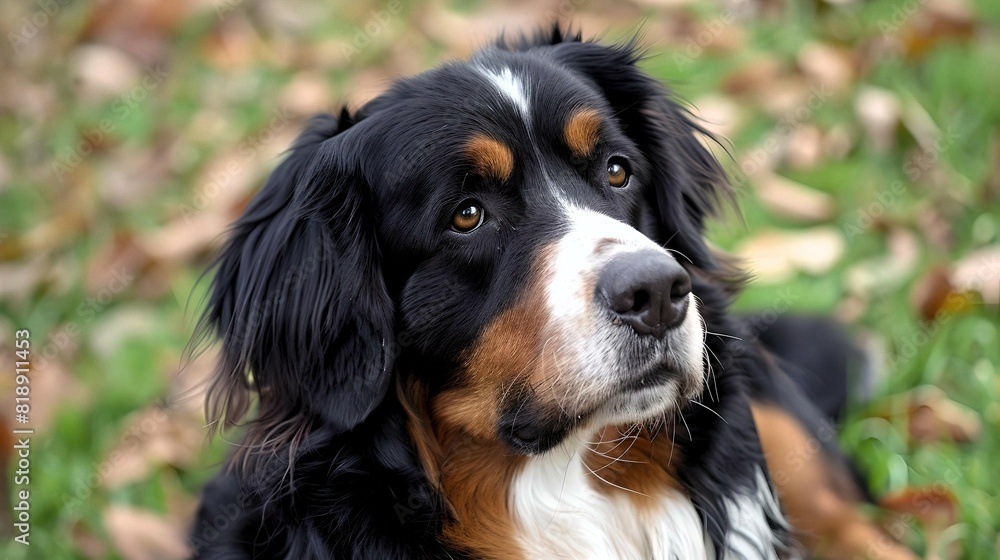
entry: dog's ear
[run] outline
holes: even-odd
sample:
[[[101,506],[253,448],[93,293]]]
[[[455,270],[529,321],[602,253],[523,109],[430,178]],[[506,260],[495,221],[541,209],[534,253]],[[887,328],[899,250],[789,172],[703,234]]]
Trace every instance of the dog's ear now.
[[[633,42],[616,46],[568,40],[552,46],[557,60],[594,85],[610,104],[617,120],[627,136],[634,141],[652,166],[653,183],[645,195],[655,212],[655,231],[643,231],[650,237],[669,248],[679,251],[696,266],[707,271],[716,271],[720,264],[705,243],[702,235],[706,216],[716,210],[720,195],[731,196],[731,191],[725,172],[710,151],[700,142],[699,137],[712,138],[674,98],[669,90],[638,68],[636,64],[640,57]]]
[[[315,117],[283,163],[274,172],[232,228],[228,241],[216,261],[208,307],[202,320],[202,330],[213,331],[222,339],[221,359],[208,393],[207,410],[209,420],[227,427],[239,422],[248,412],[255,391],[259,399],[257,419],[250,424],[246,444],[252,450],[273,449],[303,435],[308,426],[319,422],[340,432],[359,425],[384,396],[391,373],[391,341],[394,310],[381,273],[370,207],[370,189],[361,177],[343,139],[351,118],[345,114],[339,119],[329,116]]]

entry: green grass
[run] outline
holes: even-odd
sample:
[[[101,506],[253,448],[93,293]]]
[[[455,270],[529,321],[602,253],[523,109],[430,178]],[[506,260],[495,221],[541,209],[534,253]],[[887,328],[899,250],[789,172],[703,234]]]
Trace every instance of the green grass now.
[[[53,106],[40,114],[20,107],[0,112],[0,147],[11,173],[0,193],[0,266],[20,267],[39,254],[51,268],[26,288],[0,301],[0,334],[6,344],[15,329],[30,328],[36,354],[47,349],[82,389],[79,395],[62,393],[58,384],[32,396],[55,401],[52,419],[32,441],[32,546],[0,545],[7,559],[119,557],[107,533],[103,512],[120,503],[173,516],[188,507],[223,455],[226,445],[218,439],[188,464],[155,464],[145,477],[113,489],[88,482],[111,451],[122,445],[135,412],[177,399],[171,392],[202,293],[186,300],[210,255],[202,249],[177,262],[156,262],[138,272],[138,279],[90,314],[79,309],[96,290],[85,283],[117,234],[140,236],[157,231],[178,218],[205,182],[205,170],[217,158],[266,128],[272,111],[297,72],[318,63],[332,92],[331,111],[363,69],[393,61],[392,44],[416,28],[426,9],[411,6],[392,20],[375,43],[345,65],[331,58],[336,49],[321,55],[279,56],[273,53],[331,41],[349,41],[381,5],[372,1],[353,8],[325,8],[292,32],[270,22],[270,16],[242,3],[222,20],[210,9],[188,15],[182,24],[159,37],[168,54],[169,78],[122,116],[112,100],[80,100],[74,91],[72,52],[92,8],[75,6],[60,13],[31,44],[42,51],[19,55],[0,72],[49,87]],[[974,3],[976,35],[960,40],[939,40],[921,57],[887,56],[870,61],[866,73],[812,114],[807,122],[823,129],[847,125],[856,141],[842,160],[828,159],[808,171],[779,167],[775,171],[830,195],[839,211],[827,224],[846,234],[887,185],[899,180],[907,187],[891,203],[882,226],[866,228],[849,240],[842,260],[818,277],[802,273],[780,284],[752,283],[736,305],[741,309],[768,308],[783,288],[799,295],[794,310],[834,314],[850,296],[847,278],[859,264],[888,255],[888,230],[908,231],[917,240],[918,254],[911,269],[872,291],[849,327],[880,335],[893,370],[876,389],[873,402],[853,405],[841,436],[845,448],[869,474],[877,493],[943,484],[957,497],[962,521],[948,535],[961,543],[961,558],[996,558],[1000,515],[996,465],[1000,460],[1000,329],[997,310],[977,303],[942,318],[939,328],[923,342],[923,326],[909,299],[914,285],[931,267],[954,264],[976,249],[1000,243],[1000,193],[986,189],[1000,141],[1000,97],[993,91],[1000,82],[1000,6],[989,0]],[[684,46],[648,36],[654,46],[644,67],[689,100],[719,91],[727,77],[757,57],[772,56],[792,70],[801,46],[819,40],[861,53],[881,37],[879,22],[891,17],[896,3],[866,3],[845,7],[791,2],[787,14],[732,22],[746,33],[746,44],[734,52],[707,50],[689,64],[679,65],[671,55]],[[938,127],[954,136],[936,156],[934,184],[927,175],[914,181],[906,172],[918,144],[902,126],[889,153],[876,154],[864,137],[853,105],[857,90],[875,85],[923,108]],[[935,385],[982,418],[985,433],[976,443],[912,444],[903,415],[879,416],[887,408],[898,407],[910,389],[927,384]],[[132,203],[115,203],[101,195],[113,168],[162,143],[170,169],[154,176],[150,194]],[[712,240],[727,250],[766,228],[796,229],[796,225],[771,213],[744,183],[740,191],[741,217],[712,225]],[[776,122],[749,98],[735,98],[747,119],[731,138],[736,161],[772,132]],[[104,119],[114,121],[112,137],[61,180],[54,179],[51,166]],[[254,60],[229,67],[211,62],[213,36],[241,28],[257,44],[233,46]],[[953,243],[941,248],[926,235],[920,217],[938,209],[952,228]],[[608,21],[610,37],[620,37],[644,16],[651,30],[663,15],[651,10],[635,10]],[[433,39],[417,38],[416,70],[451,51]],[[706,24],[721,17],[717,7],[700,4],[680,11]],[[472,18],[484,8],[480,1],[455,2],[456,12]],[[129,313],[141,318],[142,327],[114,334]],[[81,331],[61,347],[56,334],[72,323]],[[925,546],[919,530],[907,536],[916,548]],[[595,2],[588,11],[599,14],[614,3]],[[913,357],[899,358],[917,338]],[[38,227],[52,225],[44,237]]]

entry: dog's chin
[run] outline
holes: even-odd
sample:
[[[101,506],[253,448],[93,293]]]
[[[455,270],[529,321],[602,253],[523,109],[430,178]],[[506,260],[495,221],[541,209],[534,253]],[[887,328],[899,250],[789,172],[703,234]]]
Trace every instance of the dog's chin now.
[[[688,402],[699,397],[703,391],[705,375],[701,372],[685,372],[679,375],[674,375],[664,381],[655,382],[643,380],[628,385],[610,399],[594,417],[595,423],[599,425],[644,424],[658,424],[686,406]]]

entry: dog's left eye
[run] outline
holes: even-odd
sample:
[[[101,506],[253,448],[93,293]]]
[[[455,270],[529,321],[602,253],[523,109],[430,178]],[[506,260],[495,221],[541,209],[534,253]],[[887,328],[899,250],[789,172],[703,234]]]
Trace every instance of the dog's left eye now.
[[[482,223],[485,217],[485,212],[480,204],[476,201],[471,200],[462,203],[452,216],[451,226],[454,231],[461,233],[468,233],[478,228]]]
[[[616,188],[621,188],[627,185],[630,177],[630,173],[627,166],[627,162],[621,158],[613,158],[608,161],[607,174],[608,184]]]

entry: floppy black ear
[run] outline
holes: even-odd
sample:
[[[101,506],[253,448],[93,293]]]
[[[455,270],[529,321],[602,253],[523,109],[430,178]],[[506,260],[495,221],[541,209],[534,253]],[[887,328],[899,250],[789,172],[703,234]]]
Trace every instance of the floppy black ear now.
[[[231,426],[246,416],[254,390],[259,397],[259,411],[247,434],[247,446],[273,448],[301,436],[309,424],[319,421],[339,432],[360,424],[384,396],[390,378],[390,344],[394,313],[377,258],[378,252],[370,217],[370,190],[350,161],[341,134],[351,124],[346,114],[339,120],[330,116],[316,117],[232,228],[229,240],[216,261],[208,308],[202,320],[202,329],[214,329],[222,340],[222,356],[208,395],[208,418]]]
[[[552,47],[558,60],[593,84],[608,100],[623,130],[637,145],[651,164],[653,172],[653,185],[647,193],[648,200],[655,210],[658,230],[643,232],[667,247],[681,252],[700,268],[707,271],[717,270],[719,264],[702,238],[705,217],[714,211],[720,194],[730,195],[730,188],[726,175],[716,159],[698,140],[699,134],[711,139],[710,134],[692,120],[691,114],[677,103],[668,89],[640,70],[636,64],[640,57],[633,43],[611,46],[579,41],[579,36],[570,34]]]

